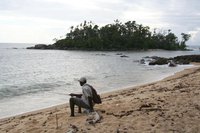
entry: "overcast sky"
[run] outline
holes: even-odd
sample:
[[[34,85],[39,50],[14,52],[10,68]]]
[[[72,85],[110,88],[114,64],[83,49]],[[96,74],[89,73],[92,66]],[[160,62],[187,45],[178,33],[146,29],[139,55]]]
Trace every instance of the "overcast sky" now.
[[[171,29],[178,37],[182,32],[186,33],[190,33],[192,36],[191,40],[187,43],[190,45],[200,45],[200,0],[164,0],[166,1],[158,0],[0,0],[0,42],[4,42],[33,43],[53,43],[53,39],[63,37],[69,30],[70,26],[75,26],[81,23],[85,20],[89,21],[93,21],[95,24],[100,25],[109,24],[114,22],[114,20],[118,19],[122,22],[135,21],[140,24],[154,28]]]

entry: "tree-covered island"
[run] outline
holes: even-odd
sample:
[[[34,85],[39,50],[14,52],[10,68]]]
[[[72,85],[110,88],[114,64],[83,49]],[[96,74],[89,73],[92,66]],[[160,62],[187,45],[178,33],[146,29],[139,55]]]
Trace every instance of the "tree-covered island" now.
[[[137,24],[136,21],[129,21],[125,23],[115,20],[113,24],[108,24],[101,27],[95,24],[90,21],[90,22],[85,21],[76,27],[72,26],[70,28],[70,32],[65,35],[67,36],[63,39],[54,39],[55,43],[51,45],[36,45],[33,47],[29,47],[29,49],[50,49],[71,50],[75,49],[80,50],[141,50],[154,49],[177,50],[186,50],[186,41],[190,40],[191,34],[180,33],[182,37],[180,41],[177,36],[169,30],[154,29],[152,32],[149,27],[141,24]]]

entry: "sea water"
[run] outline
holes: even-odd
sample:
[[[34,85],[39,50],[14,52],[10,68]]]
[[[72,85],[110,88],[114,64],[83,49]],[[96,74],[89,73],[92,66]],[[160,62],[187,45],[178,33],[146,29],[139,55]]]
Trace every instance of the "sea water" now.
[[[150,66],[146,64],[140,64],[139,60],[147,56],[173,57],[175,56],[182,55],[199,54],[200,50],[192,51],[166,51],[162,50],[144,51],[117,51],[113,52],[99,51],[78,51],[56,50],[30,50],[24,48],[31,45],[29,44],[0,44],[0,118],[11,116],[52,106],[60,104],[67,103],[69,99],[69,93],[81,93],[81,88],[77,80],[81,77],[85,76],[88,80],[88,83],[94,86],[99,93],[103,93],[129,87],[160,80],[179,71],[192,66],[193,65],[179,65],[176,67],[168,67],[167,65],[155,66]],[[121,55],[125,55],[128,57],[121,57]]]

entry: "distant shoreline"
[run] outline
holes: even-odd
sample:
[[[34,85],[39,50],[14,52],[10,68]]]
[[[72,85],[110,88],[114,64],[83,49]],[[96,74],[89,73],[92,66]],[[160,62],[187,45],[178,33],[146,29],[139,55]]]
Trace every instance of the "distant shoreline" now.
[[[149,48],[147,49],[143,48],[137,49],[139,48],[123,48],[119,49],[113,48],[105,49],[107,48],[102,49],[88,48],[75,48],[77,47],[71,48],[58,48],[56,47],[52,44],[36,44],[36,45],[28,47],[25,48],[28,49],[36,49],[40,50],[38,49],[45,50],[73,50],[88,51],[142,51],[155,50],[159,50],[174,51],[191,51],[191,49],[179,49],[175,50],[159,49],[153,49]]]

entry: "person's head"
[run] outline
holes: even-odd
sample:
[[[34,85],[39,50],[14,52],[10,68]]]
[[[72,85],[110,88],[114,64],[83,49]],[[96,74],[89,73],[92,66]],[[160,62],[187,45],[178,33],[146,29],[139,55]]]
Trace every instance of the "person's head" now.
[[[85,77],[82,77],[78,80],[80,84],[82,87],[87,81]]]

